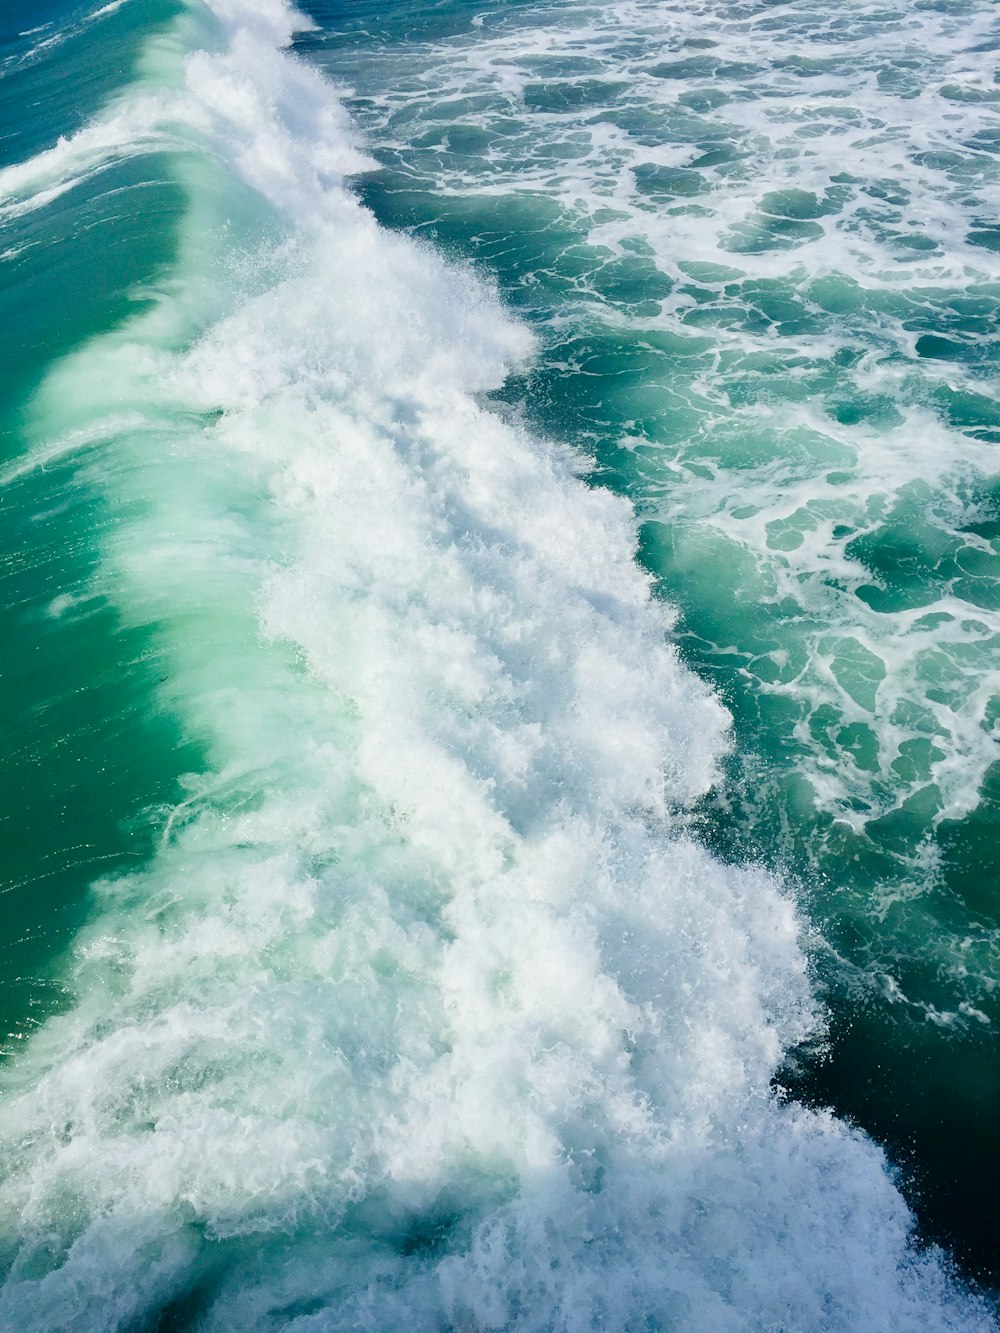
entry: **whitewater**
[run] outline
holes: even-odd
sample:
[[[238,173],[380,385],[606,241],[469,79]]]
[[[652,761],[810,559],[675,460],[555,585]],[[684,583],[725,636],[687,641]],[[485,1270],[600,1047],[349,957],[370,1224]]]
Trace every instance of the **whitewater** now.
[[[159,847],[143,869],[99,881],[67,967],[71,1001],[25,1041],[0,1075],[0,1328],[7,1330],[630,1330],[985,1330],[997,1327],[989,1303],[955,1279],[945,1253],[921,1243],[883,1152],[858,1129],[782,1095],[785,1053],[823,1030],[802,923],[788,889],[763,869],[725,865],[698,843],[689,811],[716,784],[731,739],[728,713],[670,645],[671,617],[638,566],[632,505],[588,483],[579,455],[530,431],[489,397],[534,356],[534,341],[480,274],[376,223],[350,186],[370,161],[334,86],[287,49],[308,20],[276,0],[214,0],[193,4],[146,47],[138,79],[78,133],[0,173],[1,215],[20,219],[125,160],[165,153],[186,197],[176,261],[142,313],[56,362],[33,397],[25,432],[32,445],[1,474],[5,489],[64,463],[110,514],[91,585],[48,606],[55,621],[110,602],[123,625],[148,631],[160,677],[157,702],[204,758],[176,805],[155,812]]]

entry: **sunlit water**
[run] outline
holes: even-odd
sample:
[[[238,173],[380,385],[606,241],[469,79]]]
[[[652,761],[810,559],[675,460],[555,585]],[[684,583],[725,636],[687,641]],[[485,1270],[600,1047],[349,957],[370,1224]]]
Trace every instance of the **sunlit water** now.
[[[11,350],[3,390],[5,777],[4,1016],[10,1035],[0,1115],[3,1329],[976,1329],[995,1325],[928,1236],[989,1275],[996,1080],[994,764],[998,601],[991,372],[998,301],[993,11],[984,4],[805,6],[313,6],[311,32],[277,0],[217,0],[183,9],[134,1],[4,19],[3,311]],[[889,1144],[923,1220],[922,1237],[878,1146],[819,1105],[830,1102]]]

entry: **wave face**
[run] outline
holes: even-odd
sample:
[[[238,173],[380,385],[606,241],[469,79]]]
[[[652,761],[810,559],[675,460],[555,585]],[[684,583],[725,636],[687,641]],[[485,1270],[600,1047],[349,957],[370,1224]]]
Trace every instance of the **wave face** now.
[[[534,354],[533,340],[475,274],[380,228],[344,185],[369,163],[331,86],[285,50],[304,20],[276,0],[211,0],[151,39],[134,82],[74,136],[0,174],[8,217],[36,219],[70,192],[141,162],[166,162],[185,195],[175,258],[135,318],[59,357],[32,400],[24,428],[32,447],[2,474],[9,493],[54,469],[103,506],[85,590],[49,601],[49,619],[71,625],[99,603],[114,606],[122,634],[143,640],[157,671],[148,709],[172,717],[198,767],[158,818],[159,843],[140,870],[98,881],[64,981],[72,999],[34,1033],[4,1070],[0,1327],[12,1330],[317,1330],[990,1329],[988,1308],[955,1283],[939,1250],[921,1248],[879,1148],[832,1117],[781,1099],[771,1085],[785,1051],[818,1029],[794,907],[764,871],[726,867],[692,839],[689,813],[717,779],[730,725],[723,707],[666,643],[669,620],[637,566],[631,505],[583,482],[579,462],[483,402]]]

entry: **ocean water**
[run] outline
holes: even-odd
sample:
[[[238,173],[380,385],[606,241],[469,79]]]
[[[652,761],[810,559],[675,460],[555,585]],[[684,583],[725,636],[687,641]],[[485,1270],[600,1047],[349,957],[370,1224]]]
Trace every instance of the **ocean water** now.
[[[765,4],[710,0],[465,4],[164,0],[19,4],[0,18],[0,245],[4,742],[0,988],[0,1330],[150,1330],[982,1330],[996,1328],[998,773],[1000,558],[995,370],[1000,304],[998,15],[986,0]]]
[[[836,1105],[890,1146],[930,1230],[995,1275],[994,1201],[999,1193],[997,1005],[999,627],[996,374],[1000,303],[998,18],[993,4],[762,5],[713,4],[517,5],[473,17],[451,5],[416,20],[413,5],[309,8],[319,27],[300,44],[354,92],[348,102],[380,164],[360,188],[377,216],[495,274],[505,301],[536,328],[541,353],[503,395],[541,434],[573,441],[591,457],[597,480],[633,500],[641,522],[641,559],[681,617],[675,633],[685,661],[716,688],[733,715],[735,745],[703,814],[702,836],[729,861],[758,860],[780,871],[819,934],[809,947],[830,1012],[826,1048],[782,1075],[801,1097]]]

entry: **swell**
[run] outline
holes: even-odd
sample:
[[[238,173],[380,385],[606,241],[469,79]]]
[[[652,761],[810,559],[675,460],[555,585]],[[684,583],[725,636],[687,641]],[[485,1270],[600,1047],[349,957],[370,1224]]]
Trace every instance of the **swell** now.
[[[72,1008],[43,1027],[7,1071],[0,1120],[5,1271],[0,1320],[5,1329],[116,1329],[173,1322],[202,1329],[990,1328],[990,1312],[953,1282],[940,1252],[920,1249],[880,1151],[831,1117],[780,1100],[771,1085],[784,1051],[818,1027],[794,910],[770,876],[721,866],[688,836],[685,812],[711,786],[726,742],[726,714],[665,642],[669,624],[634,562],[634,521],[626,502],[584,485],[571,455],[494,416],[481,401],[533,348],[475,276],[378,227],[344,185],[364,160],[330,86],[283,52],[299,19],[282,5],[223,1],[192,11],[147,65],[144,81],[74,139],[0,178],[11,207],[21,209],[138,151],[171,151],[189,196],[176,271],[148,312],[55,365],[32,406],[33,451],[6,472],[7,481],[62,458],[114,513],[93,585],[154,642],[165,669],[158,700],[208,759],[163,819],[159,850],[141,873],[95,884],[93,923],[77,937]]]

